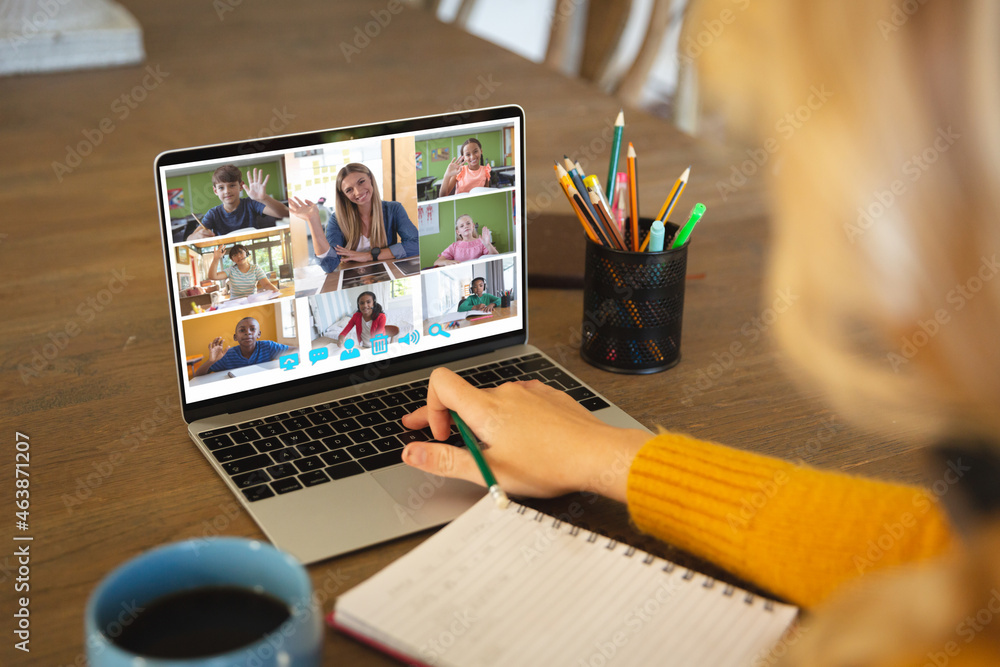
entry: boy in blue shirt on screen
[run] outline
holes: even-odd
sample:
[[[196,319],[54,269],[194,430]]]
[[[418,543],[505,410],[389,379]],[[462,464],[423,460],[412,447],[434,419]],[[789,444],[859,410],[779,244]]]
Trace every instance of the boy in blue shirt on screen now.
[[[237,324],[234,335],[237,345],[226,350],[224,338],[216,337],[209,345],[208,359],[194,371],[193,378],[211,372],[225,371],[263,363],[273,360],[291,348],[287,345],[265,340],[259,340],[261,334],[259,322],[254,317],[247,317],[240,320]]]
[[[215,170],[212,177],[213,191],[222,202],[208,211],[200,222],[200,226],[187,240],[225,235],[240,229],[253,228],[254,217],[264,214],[277,218],[286,218],[290,215],[288,207],[266,193],[265,187],[270,176],[263,176],[262,170],[255,168],[248,172],[249,184],[244,182],[239,168],[234,165],[225,165]],[[247,193],[248,198],[241,198],[241,189]]]

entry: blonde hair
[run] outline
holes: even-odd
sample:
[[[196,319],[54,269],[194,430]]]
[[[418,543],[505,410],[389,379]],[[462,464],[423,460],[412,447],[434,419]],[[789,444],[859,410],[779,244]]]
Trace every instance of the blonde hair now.
[[[754,147],[778,142],[768,174],[774,230],[769,290],[790,289],[800,298],[775,325],[780,342],[813,380],[819,381],[837,407],[870,424],[896,419],[939,432],[962,422],[997,434],[1000,423],[1000,283],[995,254],[1000,248],[1000,61],[995,54],[1000,38],[1000,6],[992,0],[972,0],[919,4],[908,14],[896,0],[874,0],[864,3],[710,0],[696,4],[681,41],[680,60],[694,58],[707,100],[725,104],[728,126],[744,131]],[[699,52],[684,52],[706,29],[706,21],[719,23],[713,40]],[[794,123],[780,123],[805,108]]]
[[[472,238],[480,238],[477,225],[471,216],[467,214],[464,214],[457,217],[455,221],[455,226],[456,240],[461,242],[462,237],[458,230],[459,223],[462,219],[466,218],[473,223],[473,229]]]
[[[335,210],[337,219],[337,223],[344,235],[346,247],[352,250],[356,250],[362,234],[362,221],[358,207],[342,192],[342,182],[347,175],[353,173],[362,173],[367,175],[372,189],[371,205],[372,209],[371,215],[369,240],[371,247],[385,248],[388,244],[383,220],[382,201],[377,184],[370,169],[362,163],[347,163],[337,174],[336,184]]]
[[[725,102],[728,126],[743,131],[753,146],[771,146],[767,175],[774,231],[768,290],[790,290],[799,298],[774,325],[779,341],[812,381],[819,383],[840,410],[871,425],[888,427],[895,422],[938,434],[968,430],[1000,434],[1000,280],[995,255],[1000,246],[1000,63],[995,54],[1000,38],[1000,4],[993,0],[828,2],[707,0],[696,4],[679,55],[693,58],[709,101]],[[828,603],[789,654],[791,662],[810,666],[919,663],[954,637],[956,622],[981,607],[985,591],[1000,584],[1000,526],[995,523],[970,538],[965,551],[929,565],[865,577],[864,584]],[[1000,642],[1000,628],[989,628],[975,650],[994,650]]]

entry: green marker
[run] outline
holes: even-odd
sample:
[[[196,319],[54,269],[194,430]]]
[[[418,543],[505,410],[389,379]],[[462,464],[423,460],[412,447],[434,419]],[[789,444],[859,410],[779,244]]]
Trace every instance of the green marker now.
[[[481,451],[474,435],[464,422],[454,410],[449,410],[452,418],[475,461],[496,504],[499,508],[504,509],[511,503],[505,492],[499,486]]]
[[[672,249],[680,247],[687,241],[696,225],[706,211],[705,205],[701,203],[697,203],[692,210],[689,219],[677,234],[670,247]]]

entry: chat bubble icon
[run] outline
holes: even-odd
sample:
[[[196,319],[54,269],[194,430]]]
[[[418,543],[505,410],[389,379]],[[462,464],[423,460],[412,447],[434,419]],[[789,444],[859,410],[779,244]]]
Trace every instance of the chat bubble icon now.
[[[279,359],[280,368],[284,370],[292,370],[300,363],[298,353],[294,353],[282,356]]]
[[[313,365],[319,361],[326,360],[329,356],[329,350],[325,347],[320,348],[316,349],[310,351],[308,356],[310,361]]]

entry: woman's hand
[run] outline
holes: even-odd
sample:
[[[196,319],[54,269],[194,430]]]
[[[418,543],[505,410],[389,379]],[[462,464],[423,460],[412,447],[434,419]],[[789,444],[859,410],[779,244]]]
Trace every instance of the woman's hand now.
[[[372,261],[371,252],[366,250],[351,250],[342,246],[337,246],[333,249],[341,259],[343,261],[364,262],[368,262]]]
[[[538,497],[551,497],[575,491],[589,490],[624,502],[628,469],[637,451],[651,436],[643,431],[614,428],[597,419],[568,395],[537,381],[507,383],[492,389],[476,389],[450,370],[438,368],[431,375],[426,406],[402,418],[403,425],[414,430],[428,426],[437,440],[448,438],[451,419],[448,409],[456,410],[483,444],[484,453],[499,483],[508,493]],[[484,480],[469,451],[448,444],[416,441],[407,445],[403,452],[403,462],[426,472],[483,484]]]
[[[297,197],[289,197],[288,207],[291,215],[301,218],[309,222],[320,223],[320,218],[318,208],[315,203],[306,199],[301,199]]]

